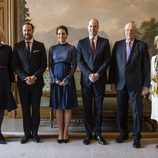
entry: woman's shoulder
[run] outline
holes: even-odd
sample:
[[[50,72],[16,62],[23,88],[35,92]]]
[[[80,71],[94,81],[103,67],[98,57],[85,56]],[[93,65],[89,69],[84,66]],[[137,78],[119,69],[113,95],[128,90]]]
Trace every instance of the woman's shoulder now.
[[[76,47],[74,45],[70,44],[68,44],[68,47],[72,50],[76,50]]]
[[[52,45],[50,48],[50,50],[52,50],[59,47],[59,44],[55,44],[57,45]]]

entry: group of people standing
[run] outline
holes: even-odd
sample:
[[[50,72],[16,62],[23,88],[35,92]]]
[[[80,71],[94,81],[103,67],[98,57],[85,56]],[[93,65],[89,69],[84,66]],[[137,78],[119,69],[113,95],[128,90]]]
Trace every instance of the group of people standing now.
[[[132,108],[133,120],[133,147],[137,148],[141,148],[141,135],[143,111],[142,104],[142,98],[150,93],[152,102],[152,114],[151,118],[158,120],[158,109],[157,105],[158,89],[158,59],[157,55],[152,57],[151,68],[152,74],[150,77],[150,61],[147,44],[144,42],[136,39],[136,26],[134,22],[127,23],[124,28],[125,34],[125,39],[115,42],[112,52],[110,56],[110,47],[109,40],[99,36],[98,34],[99,26],[99,21],[93,17],[88,24],[88,30],[89,36],[83,39],[78,41],[77,49],[67,42],[68,30],[66,26],[61,26],[57,27],[56,32],[58,43],[50,48],[49,53],[48,65],[51,79],[50,106],[51,107],[56,110],[56,117],[59,130],[57,141],[59,143],[67,143],[69,140],[69,132],[68,130],[72,113],[72,109],[78,107],[74,75],[77,65],[78,65],[81,71],[81,84],[82,98],[84,110],[84,119],[86,135],[83,140],[83,144],[88,145],[93,138],[100,144],[105,145],[107,144],[106,140],[102,137],[101,131],[102,123],[102,110],[106,84],[110,82],[112,91],[117,93],[117,121],[120,134],[116,140],[117,143],[122,143],[128,139],[128,134],[127,117],[129,101],[130,99]],[[43,43],[37,41],[33,38],[34,26],[30,23],[25,23],[23,26],[23,32],[24,40],[16,44],[13,49],[13,53],[10,47],[1,43],[0,48],[0,144],[5,144],[6,142],[1,132],[1,126],[5,109],[15,109],[16,105],[13,97],[12,96],[12,82],[14,82],[14,75],[13,70],[17,74],[19,94],[22,108],[24,135],[21,140],[22,145],[30,139],[38,143],[40,139],[38,131],[40,120],[40,102],[42,94],[42,88],[44,84],[43,78],[43,74],[47,66],[47,61],[45,48]],[[158,50],[158,39],[157,37],[156,47]],[[107,71],[110,64],[109,74],[107,76]],[[0,31],[0,43],[2,38],[2,34]]]

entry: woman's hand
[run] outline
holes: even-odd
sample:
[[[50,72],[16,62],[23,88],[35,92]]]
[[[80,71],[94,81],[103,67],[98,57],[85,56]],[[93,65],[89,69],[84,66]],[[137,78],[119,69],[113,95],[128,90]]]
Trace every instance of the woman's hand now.
[[[61,81],[60,80],[56,80],[55,83],[59,85],[61,84]]]

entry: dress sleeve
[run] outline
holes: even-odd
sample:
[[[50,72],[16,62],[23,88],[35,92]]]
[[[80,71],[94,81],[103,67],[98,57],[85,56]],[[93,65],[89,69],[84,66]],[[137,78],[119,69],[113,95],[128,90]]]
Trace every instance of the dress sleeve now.
[[[64,83],[65,81],[65,84],[69,84],[69,78],[70,80],[73,76],[77,67],[77,60],[76,59],[77,55],[77,51],[75,47],[73,45],[70,49],[71,55],[71,69],[69,73],[63,80]]]
[[[55,83],[57,79],[57,77],[55,77],[53,71],[54,73],[54,64],[53,55],[53,51],[52,46],[49,51],[49,55],[48,66],[50,75],[50,79],[51,83]]]

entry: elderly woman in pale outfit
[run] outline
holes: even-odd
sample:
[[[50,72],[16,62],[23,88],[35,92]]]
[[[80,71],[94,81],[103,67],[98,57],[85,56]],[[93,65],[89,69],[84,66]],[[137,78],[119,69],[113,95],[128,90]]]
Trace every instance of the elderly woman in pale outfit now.
[[[156,55],[154,55],[151,59],[151,103],[152,101],[151,105],[152,103],[151,115],[151,119],[158,121],[158,36],[156,36],[154,42],[155,47],[157,52]],[[158,145],[156,145],[157,150],[158,149]]]

